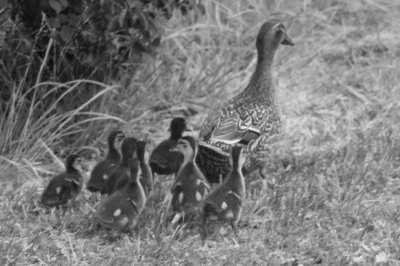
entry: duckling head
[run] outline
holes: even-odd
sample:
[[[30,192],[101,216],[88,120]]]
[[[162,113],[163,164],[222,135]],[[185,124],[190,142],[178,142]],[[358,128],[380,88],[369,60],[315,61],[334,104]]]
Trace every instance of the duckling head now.
[[[285,45],[289,45],[293,46],[295,44],[292,40],[287,34],[286,29],[282,22],[278,19],[272,19],[265,22],[261,27],[258,34],[256,44],[259,54],[268,53],[274,51],[278,48],[280,44]]]
[[[121,148],[123,141],[125,138],[125,136],[122,131],[118,130],[116,130],[111,132],[108,139],[108,143],[109,147],[113,147],[115,150],[119,151]]]
[[[189,131],[191,130],[187,127],[185,118],[181,117],[176,117],[172,119],[169,130],[171,134],[171,138],[173,139],[177,139],[181,138],[184,131]]]
[[[136,149],[137,141],[136,139],[132,137],[127,137],[129,138],[125,138],[122,144],[121,150],[123,159],[126,161],[127,160],[130,158],[136,158]]]
[[[183,154],[184,160],[184,161],[188,162],[186,161],[194,160],[196,156],[197,152],[197,143],[195,139],[191,136],[184,136],[178,140],[178,142],[175,148],[171,149],[171,151],[177,151]]]
[[[84,161],[83,157],[77,154],[71,154],[67,159],[66,164],[66,168],[67,172],[74,172],[79,171],[77,172],[83,173],[84,171]]]

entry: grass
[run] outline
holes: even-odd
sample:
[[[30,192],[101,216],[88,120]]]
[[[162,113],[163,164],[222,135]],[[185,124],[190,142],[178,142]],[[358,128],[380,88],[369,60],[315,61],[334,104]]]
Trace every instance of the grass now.
[[[400,4],[390,0],[326,1],[271,1],[267,4],[260,0],[226,1],[207,1],[205,16],[183,18],[177,15],[165,25],[165,36],[158,57],[149,59],[132,78],[127,89],[98,84],[104,88],[97,98],[101,113],[91,112],[88,104],[66,113],[59,112],[56,104],[48,105],[48,117],[32,119],[27,114],[35,115],[35,104],[27,108],[20,101],[24,100],[16,87],[12,113],[2,117],[0,167],[2,180],[0,192],[0,264],[26,265],[263,265],[400,265],[400,117],[399,68]],[[92,143],[103,149],[105,136],[110,127],[121,126],[127,133],[150,141],[152,145],[166,137],[169,118],[174,115],[186,115],[189,122],[197,131],[203,119],[213,108],[241,90],[255,67],[255,37],[262,22],[272,16],[283,18],[297,46],[281,48],[275,64],[278,92],[285,129],[282,140],[277,143],[268,165],[270,187],[263,189],[257,176],[247,179],[247,196],[238,241],[229,235],[208,241],[203,247],[196,229],[173,229],[167,224],[168,210],[165,201],[171,179],[161,177],[133,238],[126,235],[115,238],[93,224],[91,217],[96,199],[86,191],[82,193],[78,206],[72,209],[60,220],[55,212],[46,213],[37,206],[40,193],[52,174],[61,171],[59,156],[81,148],[82,143]],[[55,90],[65,87],[72,92],[84,81],[75,81],[68,84],[41,84]],[[75,143],[61,147],[61,137],[73,133]],[[85,124],[74,124],[73,116],[88,116]],[[280,161],[285,161],[289,167],[282,168]]]

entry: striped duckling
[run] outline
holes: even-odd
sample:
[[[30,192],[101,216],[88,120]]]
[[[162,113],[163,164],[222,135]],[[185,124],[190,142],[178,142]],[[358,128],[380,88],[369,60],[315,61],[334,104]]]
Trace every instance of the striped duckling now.
[[[220,107],[214,110],[206,119],[203,124],[200,134],[199,155],[197,160],[200,168],[203,172],[210,182],[218,182],[221,176],[224,178],[229,171],[228,157],[232,144],[241,144],[246,146],[246,153],[250,155],[244,164],[243,173],[246,174],[255,170],[259,167],[259,160],[257,158],[269,153],[269,149],[275,138],[281,131],[281,123],[279,110],[276,98],[275,87],[275,83],[272,73],[274,57],[278,49],[281,45],[295,45],[288,35],[285,27],[281,21],[277,19],[272,19],[265,22],[260,29],[256,41],[256,46],[258,54],[258,58],[256,68],[247,86],[243,91]]]
[[[207,221],[216,220],[229,222],[232,227],[235,234],[237,237],[237,224],[241,216],[243,201],[245,197],[245,185],[244,178],[241,172],[241,168],[245,159],[241,155],[242,146],[233,146],[231,150],[230,160],[231,166],[231,170],[229,174],[222,184],[214,191],[207,196],[204,200],[201,213],[202,219],[202,231],[201,235],[204,240],[207,236]]]
[[[127,183],[130,179],[132,174],[130,172],[130,167],[129,163],[132,158],[137,161],[136,150],[137,141],[134,137],[129,137],[124,139],[121,149],[122,155],[122,159],[120,163],[116,169],[108,179],[107,182],[105,191],[109,196],[115,191],[123,187],[123,185]],[[137,169],[134,171],[136,172],[139,170]]]
[[[180,152],[183,156],[184,160],[178,172],[174,183],[171,189],[172,195],[172,208],[175,213],[172,223],[173,225],[182,219],[184,221],[189,218],[197,216],[199,213],[199,205],[209,192],[210,186],[202,173],[195,163],[195,159],[197,152],[197,144],[195,139],[190,136],[183,136],[178,142],[174,149]]]
[[[128,183],[123,187],[115,192],[110,196],[99,203],[95,216],[95,220],[103,226],[118,232],[128,231],[130,232],[137,224],[139,216],[143,212],[146,202],[146,194],[139,179],[139,175],[138,171],[139,163],[137,159],[131,158],[126,161],[129,168],[129,172],[130,178]]]
[[[74,154],[68,157],[66,161],[66,172],[52,178],[48,185],[44,191],[41,197],[41,202],[44,206],[49,207],[64,207],[68,205],[74,201],[81,190],[83,185],[83,159],[80,155]]]
[[[103,194],[107,192],[107,186],[108,180],[113,172],[116,170],[121,161],[120,148],[121,150],[122,143],[125,137],[122,131],[117,130],[111,132],[108,138],[108,152],[107,156],[104,160],[99,162],[93,169],[88,183],[87,184],[87,189],[92,192],[99,192]]]
[[[157,145],[151,154],[149,163],[153,172],[162,175],[168,175],[177,173],[183,161],[183,157],[180,153],[175,151],[171,151],[177,144],[179,139],[181,138],[184,131],[190,131],[187,127],[185,119],[182,117],[176,117],[171,120],[169,131],[170,131],[170,135],[169,139],[163,141]]]

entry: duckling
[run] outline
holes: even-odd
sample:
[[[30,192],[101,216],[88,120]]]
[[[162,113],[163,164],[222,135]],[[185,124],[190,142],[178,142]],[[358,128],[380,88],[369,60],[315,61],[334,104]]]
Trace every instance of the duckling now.
[[[190,131],[187,127],[185,119],[182,117],[177,117],[172,119],[169,130],[170,131],[170,135],[169,139],[163,141],[157,145],[151,154],[149,163],[151,167],[154,177],[154,173],[161,175],[165,175],[176,174],[179,168],[183,161],[183,157],[180,153],[175,151],[171,151],[177,144],[178,140],[181,138],[184,131]]]
[[[153,177],[150,168],[148,164],[148,153],[145,148],[146,144],[144,141],[136,141],[136,152],[132,158],[138,160],[140,168],[135,169],[134,172],[135,174],[140,172],[139,176],[139,180],[143,187],[147,198],[148,197],[153,188]],[[115,187],[114,191],[122,189],[128,184],[130,179],[128,175],[122,175]]]
[[[171,189],[172,197],[171,205],[174,212],[176,213],[171,224],[175,224],[183,218],[184,221],[189,218],[197,216],[199,213],[199,205],[209,192],[210,187],[204,176],[195,163],[195,159],[197,152],[197,144],[195,139],[190,136],[184,136],[178,141],[177,145],[174,149],[183,154],[183,162],[178,172],[174,183]]]
[[[136,155],[136,147],[137,141],[134,137],[129,137],[124,139],[121,149],[122,155],[122,159],[119,165],[109,178],[108,178],[105,190],[105,194],[111,195],[115,191],[123,187],[130,180],[130,176],[138,172],[138,169],[134,170],[134,172],[130,174],[129,171],[129,166],[128,162],[132,159],[137,160]],[[131,168],[131,172],[132,170],[134,168]]]
[[[148,163],[149,159],[149,154],[146,149],[146,143],[143,141],[138,141],[136,150],[137,152],[137,157],[138,159],[141,172],[141,176],[140,181],[145,192],[146,197],[149,197],[149,195],[153,189],[153,177],[151,169]]]
[[[117,130],[113,131],[109,134],[108,141],[108,152],[107,156],[104,160],[100,162],[94,167],[89,180],[87,184],[87,189],[92,192],[99,192],[102,194],[106,193],[106,187],[108,180],[113,172],[116,170],[121,161],[120,148],[121,150],[122,143],[125,137],[122,131]]]
[[[66,161],[66,172],[56,176],[52,178],[48,185],[44,191],[41,197],[41,202],[44,206],[49,207],[65,207],[75,200],[77,196],[80,192],[82,188],[83,182],[83,159],[80,155],[74,154],[68,157]]]
[[[107,228],[117,231],[117,232],[130,231],[136,226],[139,216],[143,212],[146,202],[146,197],[145,192],[139,180],[139,175],[137,170],[139,166],[139,160],[130,157],[127,162],[130,178],[128,183],[123,187],[101,202],[96,209],[95,219],[97,220],[99,224]]]
[[[260,29],[257,37],[256,44],[258,55],[257,66],[246,88],[239,94],[211,113],[204,122],[200,133],[199,154],[198,165],[208,179],[213,182],[217,182],[222,175],[229,171],[228,156],[232,144],[242,144],[246,146],[246,153],[252,157],[246,160],[244,167],[247,173],[258,168],[253,165],[258,163],[258,157],[269,153],[269,148],[274,139],[281,131],[281,121],[275,93],[275,83],[272,76],[272,70],[274,57],[280,45],[289,45],[293,47],[294,43],[288,35],[285,27],[281,21],[277,19],[272,19],[265,22]],[[215,164],[216,158],[220,166]]]
[[[208,220],[217,220],[226,221],[230,223],[237,238],[237,224],[241,217],[243,200],[245,197],[245,185],[244,178],[241,172],[241,168],[244,161],[241,155],[242,147],[234,145],[231,150],[230,162],[231,166],[231,170],[229,174],[222,184],[205,198],[202,207],[201,215],[202,217],[202,239],[207,238],[207,230],[206,225]]]

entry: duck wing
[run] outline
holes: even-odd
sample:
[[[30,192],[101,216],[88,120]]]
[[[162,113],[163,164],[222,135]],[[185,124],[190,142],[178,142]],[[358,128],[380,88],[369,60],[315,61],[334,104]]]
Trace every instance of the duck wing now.
[[[208,140],[221,141],[228,144],[232,144],[239,143],[247,145],[251,140],[260,137],[260,131],[258,127],[258,120],[257,113],[252,110],[243,104],[238,102],[230,102],[221,109],[214,112],[207,118],[200,133],[200,137],[207,141]]]
[[[82,178],[79,174],[73,175],[65,173],[58,176],[53,179],[49,184],[42,196],[42,204],[49,206],[58,206],[65,205],[76,196],[80,191],[82,187]]]

